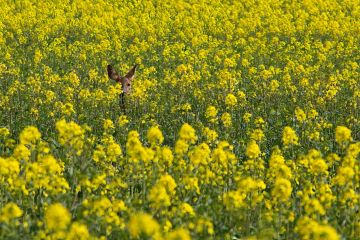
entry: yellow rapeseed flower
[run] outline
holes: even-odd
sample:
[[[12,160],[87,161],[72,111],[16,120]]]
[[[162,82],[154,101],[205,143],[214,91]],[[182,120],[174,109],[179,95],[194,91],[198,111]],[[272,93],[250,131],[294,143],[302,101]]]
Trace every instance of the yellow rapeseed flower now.
[[[205,113],[205,117],[209,120],[208,121],[212,123],[216,122],[217,116],[218,111],[215,106],[210,106],[208,107],[207,108]]]
[[[297,136],[295,131],[290,127],[286,126],[283,130],[282,140],[285,147],[292,145],[298,145],[298,136]]]
[[[10,135],[10,131],[6,128],[4,127],[0,127],[0,139],[3,138],[4,138]]]
[[[118,119],[118,124],[121,128],[122,127],[129,123],[129,121],[126,115],[121,115]]]
[[[347,142],[352,141],[351,132],[351,130],[344,126],[337,126],[335,132],[335,139],[337,143],[341,145],[342,144]]]
[[[64,119],[57,122],[56,123],[56,128],[58,132],[58,140],[61,145],[67,146],[75,150],[78,156],[82,153],[82,152],[84,144],[84,136],[85,132],[84,129],[74,122],[72,121],[67,123]]]
[[[297,120],[301,123],[305,121],[306,119],[306,113],[299,107],[298,106],[295,110],[295,115]]]
[[[23,211],[14,203],[10,202],[11,203],[8,203],[1,209],[0,214],[0,222],[3,222],[8,223],[13,219],[21,217],[23,215]]]
[[[254,140],[251,140],[247,146],[246,148],[246,152],[245,153],[247,157],[253,159],[253,158],[257,158],[261,153],[260,148]]]
[[[229,93],[226,97],[225,102],[226,106],[231,108],[236,106],[237,102],[237,99],[233,94]]]
[[[160,228],[159,224],[149,215],[145,213],[139,213],[132,215],[128,224],[128,229],[131,237],[134,238],[138,238],[142,233],[146,236],[151,237],[155,235],[159,232]]]
[[[61,106],[61,110],[64,115],[70,116],[75,113],[74,107],[73,104],[69,103],[67,103]]]
[[[181,228],[179,229],[177,229],[169,233],[165,238],[165,240],[191,240],[190,234],[188,230]]]
[[[167,174],[163,175],[162,175],[157,183],[158,184],[165,187],[166,191],[171,195],[175,195],[175,193],[177,185],[174,179],[171,175]]]
[[[164,140],[164,139],[163,135],[161,131],[158,127],[152,127],[148,130],[147,134],[147,138],[150,144],[154,146],[157,145],[161,145]]]
[[[170,148],[166,146],[162,148],[161,153],[161,159],[165,164],[166,162],[167,166],[171,166],[174,158],[173,154]]]
[[[36,142],[40,140],[41,136],[41,134],[36,127],[32,126],[29,126],[25,128],[24,129],[20,134],[20,136],[19,138],[21,143],[25,145],[29,145],[36,144]]]
[[[289,180],[282,178],[277,178],[274,185],[273,190],[272,188],[271,194],[273,197],[275,199],[280,202],[286,202],[290,196],[292,191],[292,188],[291,183]]]
[[[203,134],[205,135],[207,142],[207,143],[211,143],[215,142],[218,136],[218,135],[216,131],[211,129],[207,127],[206,126],[203,130]]]
[[[181,128],[179,133],[180,139],[184,140],[189,143],[193,143],[192,144],[196,142],[197,138],[195,131],[189,124],[185,123],[186,124],[183,124]]]
[[[184,155],[188,150],[189,146],[189,144],[185,141],[181,139],[180,138],[177,142],[176,140],[175,147],[175,153],[180,156]]]
[[[243,120],[245,123],[249,123],[252,116],[252,114],[247,112],[247,114],[246,112],[243,116]]]
[[[156,209],[163,207],[167,207],[171,205],[171,199],[164,186],[157,184],[151,188],[149,193],[148,200],[153,203],[152,206]]]
[[[45,212],[45,216],[44,217],[47,229],[55,231],[64,229],[67,227],[71,220],[71,216],[68,210],[60,203],[56,203],[51,205],[50,205]]]
[[[308,217],[301,217],[297,222],[295,229],[295,232],[297,232],[301,239],[328,240],[340,240],[340,236],[339,235],[334,228],[329,225],[326,225],[320,224],[314,220]]]
[[[66,237],[66,240],[87,240],[90,238],[90,234],[89,233],[86,225],[76,222],[74,222],[71,226],[69,231]]]
[[[229,128],[232,124],[232,118],[230,114],[231,113],[227,113],[227,112],[223,114],[222,113],[221,120],[222,121],[224,126],[227,128]]]
[[[187,214],[191,216],[195,216],[195,213],[192,206],[190,204],[186,203],[182,203],[179,207],[180,211],[183,215],[186,215]]]
[[[23,160],[28,161],[30,157],[31,153],[31,152],[26,146],[22,144],[18,144],[15,148],[14,150],[13,157],[19,160]]]
[[[103,122],[103,127],[106,133],[107,132],[113,130],[115,128],[114,124],[111,119],[104,119]]]

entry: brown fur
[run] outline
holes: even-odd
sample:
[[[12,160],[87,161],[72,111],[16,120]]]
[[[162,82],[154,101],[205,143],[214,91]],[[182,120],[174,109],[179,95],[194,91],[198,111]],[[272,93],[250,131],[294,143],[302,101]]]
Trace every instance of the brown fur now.
[[[121,100],[121,104],[124,111],[125,113],[125,102],[124,100],[125,94],[129,94],[131,89],[131,83],[135,76],[135,72],[138,65],[136,64],[135,64],[132,69],[131,68],[125,76],[120,76],[111,65],[108,65],[107,67],[108,77],[113,80],[114,80],[122,85],[122,89],[123,91],[121,95],[120,94]]]

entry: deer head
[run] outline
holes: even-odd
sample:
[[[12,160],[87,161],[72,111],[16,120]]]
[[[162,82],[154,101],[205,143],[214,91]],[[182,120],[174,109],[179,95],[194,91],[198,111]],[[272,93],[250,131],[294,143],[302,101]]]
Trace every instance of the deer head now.
[[[135,72],[138,65],[136,63],[133,68],[129,70],[129,72],[124,76],[120,76],[111,65],[108,65],[107,68],[109,78],[116,81],[117,82],[121,83],[123,91],[123,93],[127,94],[130,93],[131,87],[131,83],[135,76]]]

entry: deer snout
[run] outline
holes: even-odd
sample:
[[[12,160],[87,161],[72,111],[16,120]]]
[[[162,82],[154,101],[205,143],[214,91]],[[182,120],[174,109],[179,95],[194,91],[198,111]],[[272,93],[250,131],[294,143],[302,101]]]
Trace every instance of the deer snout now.
[[[122,83],[123,91],[126,95],[127,94],[130,93],[131,89],[131,83],[129,79],[125,79],[123,85]]]

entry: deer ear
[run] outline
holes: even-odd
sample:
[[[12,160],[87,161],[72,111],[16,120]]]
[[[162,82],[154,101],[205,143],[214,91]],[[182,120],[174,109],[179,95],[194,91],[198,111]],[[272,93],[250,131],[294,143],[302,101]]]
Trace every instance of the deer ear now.
[[[127,79],[132,80],[135,76],[135,72],[138,65],[136,63],[133,68],[130,70],[129,71],[125,76]]]
[[[108,65],[107,67],[108,77],[113,80],[117,81],[119,78],[119,76],[111,65]]]

